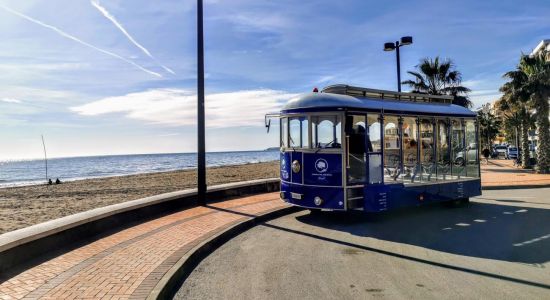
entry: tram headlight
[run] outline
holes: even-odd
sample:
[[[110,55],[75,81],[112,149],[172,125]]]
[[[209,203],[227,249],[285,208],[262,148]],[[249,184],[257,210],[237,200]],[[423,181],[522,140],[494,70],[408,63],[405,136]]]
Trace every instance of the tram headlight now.
[[[317,196],[314,199],[314,203],[316,206],[320,206],[322,205],[324,201],[321,197]]]
[[[299,173],[301,169],[300,162],[298,160],[294,160],[292,163],[292,171],[295,173]]]

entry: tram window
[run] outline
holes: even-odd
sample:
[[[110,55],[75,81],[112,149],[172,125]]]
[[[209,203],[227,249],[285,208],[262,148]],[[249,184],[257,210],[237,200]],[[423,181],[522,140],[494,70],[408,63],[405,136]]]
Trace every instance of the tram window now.
[[[467,160],[466,169],[466,176],[471,177],[479,177],[479,147],[477,147],[476,136],[476,126],[474,120],[467,120],[465,123],[465,131]]]
[[[458,119],[452,119],[451,122],[451,146],[452,170],[452,179],[458,179],[465,175],[465,171],[466,161],[465,156],[466,152],[466,148],[464,144],[464,129],[462,125],[462,121]]]
[[[302,148],[309,148],[309,123],[307,117],[303,117],[301,121],[301,134]]]
[[[421,147],[420,156],[420,165],[421,167],[419,180],[423,182],[435,180],[435,169],[434,165],[435,161],[434,152],[434,140],[433,125],[431,120],[426,119],[422,119],[420,125],[420,141],[419,146]]]
[[[289,130],[290,134],[289,141],[289,146],[292,147],[297,148],[301,147],[301,136],[300,123],[300,119],[298,118],[290,118],[289,121]]]
[[[399,136],[400,132],[398,117],[396,116],[385,116],[384,121],[384,167],[386,176],[392,177],[392,180],[397,180],[401,172],[400,167],[400,163],[401,159],[400,152],[401,145]]]
[[[438,120],[437,123],[438,132],[437,141],[437,180],[450,180],[450,156],[449,149],[448,123],[444,120]]]
[[[288,128],[288,118],[282,118],[281,121],[281,131],[280,129],[281,137],[281,144],[280,142],[281,147],[285,147],[287,146]]]
[[[369,152],[381,152],[381,128],[379,120],[379,115],[373,115],[369,114],[367,117],[368,130],[367,135],[367,147]]]
[[[309,148],[308,127],[308,121],[307,117],[294,117],[289,119],[289,130],[290,134],[289,139],[289,143],[290,147],[297,148]]]
[[[414,181],[417,175],[418,151],[418,141],[417,143],[418,136],[418,132],[417,119],[412,117],[404,117],[403,120],[402,130],[403,132],[403,142],[402,146],[403,150],[403,175],[404,179],[411,182]]]
[[[341,148],[341,122],[340,117],[335,115],[329,116],[322,116],[312,117],[312,139],[314,143],[315,148]]]

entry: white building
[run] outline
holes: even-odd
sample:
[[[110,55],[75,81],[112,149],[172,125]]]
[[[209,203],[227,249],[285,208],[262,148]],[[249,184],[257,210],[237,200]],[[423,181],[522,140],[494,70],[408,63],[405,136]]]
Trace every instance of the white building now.
[[[534,48],[531,54],[532,55],[534,55],[544,50],[545,49],[548,51],[550,51],[550,39],[544,39]],[[550,55],[546,58],[549,60],[550,60]]]

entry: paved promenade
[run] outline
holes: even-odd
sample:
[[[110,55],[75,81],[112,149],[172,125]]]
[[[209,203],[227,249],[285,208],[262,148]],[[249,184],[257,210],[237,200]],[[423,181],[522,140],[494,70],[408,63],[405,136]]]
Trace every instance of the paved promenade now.
[[[513,160],[491,159],[488,164],[482,163],[481,168],[482,187],[498,187],[503,188],[513,186],[513,187],[528,186],[530,187],[535,186],[550,186],[550,174],[537,174],[532,170],[525,170],[514,166]]]
[[[286,206],[279,198],[278,193],[269,193],[211,204],[205,207],[195,207],[165,216],[121,231],[61,255],[25,271],[0,284],[0,299],[145,299],[161,278],[177,261],[194,247],[214,235],[235,224],[251,218],[245,215],[260,215]]]
[[[147,297],[162,277],[183,256],[202,242],[233,225],[251,218],[247,215],[259,215],[282,208],[286,206],[279,198],[278,193],[269,193],[216,203],[203,207],[194,207],[128,228],[53,258],[14,276],[9,274],[4,276],[13,276],[7,280],[0,277],[0,299],[143,299]],[[482,185],[489,187],[550,185],[550,175],[536,174],[532,171],[515,168],[510,160],[491,160],[488,165],[482,165]]]

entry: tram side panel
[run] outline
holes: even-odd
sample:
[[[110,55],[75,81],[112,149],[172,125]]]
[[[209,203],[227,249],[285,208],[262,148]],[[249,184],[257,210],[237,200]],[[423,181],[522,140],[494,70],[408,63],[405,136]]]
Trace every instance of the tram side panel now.
[[[378,212],[406,207],[416,206],[424,204],[449,201],[481,195],[481,184],[479,179],[454,182],[435,182],[431,184],[412,186],[406,186],[402,184],[393,184],[367,185],[365,188],[365,196],[364,211],[369,212]]]
[[[302,207],[324,209],[341,210],[345,209],[343,184],[342,177],[342,157],[341,153],[304,153],[296,151],[289,151],[281,154],[281,197],[287,202]],[[297,161],[301,166],[299,172],[296,172],[297,168],[292,168],[293,162],[295,165]],[[321,198],[321,203],[315,203],[315,197]]]

